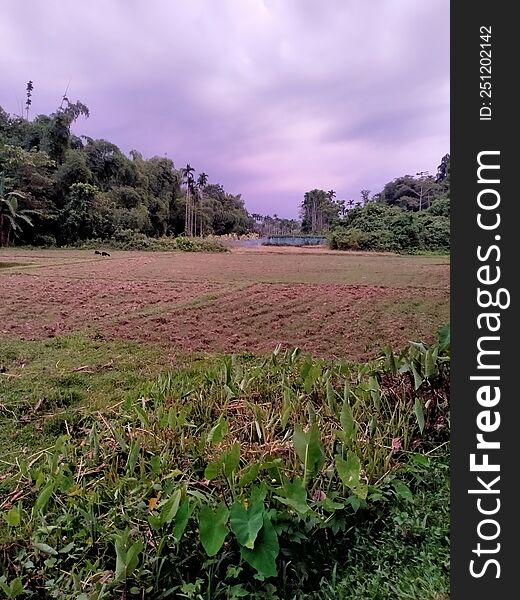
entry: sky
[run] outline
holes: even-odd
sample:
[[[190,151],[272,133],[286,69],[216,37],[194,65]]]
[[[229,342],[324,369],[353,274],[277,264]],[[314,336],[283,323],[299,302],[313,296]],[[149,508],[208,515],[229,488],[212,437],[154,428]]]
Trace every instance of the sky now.
[[[71,101],[79,100],[90,108],[90,119],[80,118],[74,126],[75,133],[110,140],[126,153],[135,148],[146,157],[167,155],[179,169],[189,163],[199,172],[207,172],[211,183],[221,183],[229,193],[241,194],[249,212],[296,218],[304,193],[315,188],[336,191],[337,199],[360,199],[361,188],[379,192],[385,183],[399,176],[426,171],[434,174],[442,156],[449,151],[449,0],[89,0],[2,0],[0,24],[0,104],[7,112],[19,114],[24,103],[26,83],[32,79],[34,87],[30,117],[55,111],[65,91]]]

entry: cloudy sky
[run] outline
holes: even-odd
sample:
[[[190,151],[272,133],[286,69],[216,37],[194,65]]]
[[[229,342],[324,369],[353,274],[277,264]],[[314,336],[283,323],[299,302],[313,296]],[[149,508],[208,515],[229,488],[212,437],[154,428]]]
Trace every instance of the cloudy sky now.
[[[90,0],[2,0],[0,22],[0,105],[9,113],[20,113],[28,79],[34,82],[32,115],[55,111],[67,86],[70,101],[80,100],[90,108],[91,118],[77,121],[75,133],[111,140],[126,152],[136,148],[146,157],[167,155],[179,168],[188,162],[233,193],[241,193],[249,211],[295,217],[304,192],[313,188],[334,189],[340,199],[359,199],[361,188],[377,192],[389,179],[426,170],[434,173],[441,157],[449,150],[449,0]]]

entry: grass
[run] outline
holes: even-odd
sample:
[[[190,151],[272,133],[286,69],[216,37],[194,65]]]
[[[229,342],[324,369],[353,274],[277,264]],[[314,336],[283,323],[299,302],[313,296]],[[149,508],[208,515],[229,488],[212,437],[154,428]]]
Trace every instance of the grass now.
[[[437,375],[430,358],[416,347],[406,360],[414,361],[418,390],[414,392],[409,376],[390,366],[402,359],[388,353],[383,362],[362,364],[312,360],[296,353],[274,354],[268,357],[178,356],[173,359],[156,347],[71,335],[47,341],[8,341],[0,349],[2,407],[0,417],[0,447],[6,471],[0,478],[0,494],[13,525],[0,527],[0,560],[9,576],[4,585],[17,587],[16,572],[26,589],[21,598],[95,598],[169,597],[164,590],[177,590],[172,597],[225,599],[248,598],[283,599],[440,600],[449,588],[448,567],[449,487],[447,446],[439,439],[423,444],[440,422],[440,413],[425,411],[424,436],[419,432],[412,398],[439,398],[446,393],[445,382],[429,391]],[[277,576],[257,577],[238,551],[236,539],[229,539],[217,555],[209,558],[198,544],[198,511],[250,501],[249,491],[263,481],[267,494],[264,518],[276,524],[280,546]],[[343,442],[361,460],[369,487],[360,479],[346,489],[328,467]],[[181,543],[173,544],[166,520],[177,492],[191,500],[192,515]],[[128,567],[128,576],[118,576],[113,543],[114,535],[122,544],[141,543],[137,567]],[[342,508],[323,509],[313,495],[321,490]],[[302,501],[301,475],[308,470],[312,479]],[[232,467],[229,451],[240,442],[240,461]],[[317,445],[304,432],[315,423],[321,442]],[[303,461],[299,446],[305,438],[311,462]],[[393,437],[402,443],[400,458],[393,459]],[[353,423],[340,406],[350,396]],[[253,467],[258,471],[251,484],[239,484]],[[327,515],[327,527],[321,527],[319,514]],[[298,508],[289,512],[279,498]],[[298,444],[294,435],[300,423],[302,427]],[[158,512],[151,509],[151,499],[158,503]],[[380,383],[371,373],[380,372]]]
[[[0,365],[4,372],[0,373],[0,474],[7,463],[11,464],[18,453],[31,453],[52,443],[56,436],[64,427],[65,422],[73,422],[86,412],[103,409],[122,401],[128,393],[139,393],[140,387],[151,380],[160,370],[171,366],[171,361],[161,349],[135,343],[111,342],[97,340],[77,334],[41,341],[4,340],[0,346]]]
[[[325,576],[321,583],[322,591],[315,596],[316,600],[388,600],[392,599],[423,600],[448,600],[450,571],[449,550],[450,494],[449,451],[445,448],[433,457],[429,468],[420,472],[419,477],[415,484],[413,501],[408,501],[400,498],[390,505],[387,512],[355,531],[353,544],[347,550],[348,560],[338,567],[335,577]]]

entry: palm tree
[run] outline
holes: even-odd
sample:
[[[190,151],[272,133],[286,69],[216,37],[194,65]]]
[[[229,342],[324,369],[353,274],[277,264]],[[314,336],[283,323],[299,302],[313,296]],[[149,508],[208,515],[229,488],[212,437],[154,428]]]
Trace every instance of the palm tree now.
[[[182,169],[183,178],[187,186],[186,197],[185,220],[185,235],[190,236],[192,235],[193,225],[193,208],[191,202],[190,196],[190,192],[192,192],[194,183],[193,173],[195,172],[195,169],[188,163],[185,168]]]
[[[200,237],[202,237],[203,232],[202,209],[202,202],[204,194],[204,190],[207,184],[208,180],[208,175],[204,172],[199,174],[197,181],[197,195],[199,202],[199,209],[200,207],[199,213],[200,213],[199,217],[199,221]]]
[[[37,211],[25,209],[19,209],[18,204],[18,199],[25,199],[26,197],[21,191],[14,191],[6,192],[5,187],[5,180],[2,176],[0,180],[0,247],[8,246],[10,242],[11,231],[16,236],[18,231],[22,230],[21,222],[33,227],[33,224],[28,215],[37,213]]]

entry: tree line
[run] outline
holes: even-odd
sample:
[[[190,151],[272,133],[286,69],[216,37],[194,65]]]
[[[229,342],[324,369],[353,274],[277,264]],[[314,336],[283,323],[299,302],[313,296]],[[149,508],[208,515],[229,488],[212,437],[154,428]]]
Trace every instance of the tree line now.
[[[331,248],[345,250],[369,250],[403,252],[428,251],[448,251],[450,247],[450,157],[449,153],[442,157],[435,175],[424,172],[399,177],[386,184],[381,191],[371,196],[369,190],[362,190],[360,200],[335,200],[335,190],[314,189],[306,193],[300,206],[301,232],[327,235]]]
[[[425,172],[401,176],[387,183],[380,192],[371,195],[370,190],[361,190],[359,199],[337,199],[335,190],[312,189],[304,194],[298,219],[287,219],[275,215],[248,214],[241,196],[228,193],[220,183],[210,183],[206,172],[197,173],[191,163],[178,169],[170,158],[156,156],[146,159],[135,149],[127,156],[112,142],[72,133],[71,127],[78,119],[90,117],[89,108],[80,101],[72,102],[64,95],[60,104],[52,114],[29,118],[34,86],[29,81],[26,90],[25,114],[11,116],[0,106],[0,244],[67,245],[93,239],[131,239],[137,234],[155,238],[166,236],[202,237],[212,235],[256,233],[260,236],[302,234],[328,235],[331,247],[341,249],[406,251],[425,250],[448,250],[450,243],[450,154],[442,158],[435,175]]]
[[[136,149],[125,155],[113,142],[73,134],[71,127],[79,118],[89,118],[90,110],[81,101],[72,102],[65,96],[56,111],[49,115],[37,115],[32,121],[29,116],[33,87],[30,81],[27,88],[26,115],[10,115],[0,106],[0,244],[7,245],[14,243],[44,245],[67,245],[90,239],[109,239],[123,232],[136,232],[152,237],[187,235],[193,237],[201,237],[210,234],[246,233],[252,230],[255,221],[247,214],[241,195],[229,194],[220,183],[210,183],[207,173],[197,173],[190,164],[178,169],[170,158],[156,156],[146,159]]]

